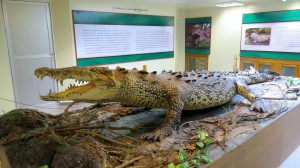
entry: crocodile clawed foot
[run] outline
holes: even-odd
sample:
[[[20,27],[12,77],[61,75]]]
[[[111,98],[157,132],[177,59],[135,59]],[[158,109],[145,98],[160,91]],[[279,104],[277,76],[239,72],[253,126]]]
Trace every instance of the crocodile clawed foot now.
[[[251,105],[250,110],[253,111],[257,111],[265,113],[269,113],[270,111],[270,106],[268,102],[262,99],[260,99],[258,100]]]
[[[171,133],[166,133],[166,131],[165,131],[160,128],[158,129],[153,132],[147,133],[143,135],[142,136],[143,139],[155,141],[160,141],[164,139],[164,138],[170,134]]]

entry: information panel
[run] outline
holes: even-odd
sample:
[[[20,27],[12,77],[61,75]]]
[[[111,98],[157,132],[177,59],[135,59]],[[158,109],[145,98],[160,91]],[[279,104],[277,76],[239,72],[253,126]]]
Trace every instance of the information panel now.
[[[267,58],[278,59],[300,60],[300,10],[287,10],[285,11],[263,12],[259,13],[255,13],[243,14],[242,26],[241,45],[240,56],[249,57]]]
[[[174,58],[174,18],[167,16],[140,15],[134,14],[126,14],[102,12],[81,11],[73,10],[74,35],[75,39],[77,62],[77,66],[85,66],[107,64],[155,59],[168,58]]]
[[[128,55],[148,53],[153,53],[173,51],[173,26],[141,26],[119,25],[97,25],[75,24],[75,31],[77,50],[77,58],[87,58],[100,57],[113,56]]]
[[[263,23],[247,24],[243,24],[242,31],[241,50],[264,51],[291,52],[295,52],[300,53],[300,22],[276,22],[274,23]]]

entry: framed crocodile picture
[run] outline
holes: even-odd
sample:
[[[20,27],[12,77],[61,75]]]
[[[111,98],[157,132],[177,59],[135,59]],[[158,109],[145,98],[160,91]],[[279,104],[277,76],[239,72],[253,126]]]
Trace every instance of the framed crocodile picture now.
[[[208,54],[210,53],[211,35],[211,17],[203,17],[201,18],[187,18],[185,21],[185,43],[186,53]]]

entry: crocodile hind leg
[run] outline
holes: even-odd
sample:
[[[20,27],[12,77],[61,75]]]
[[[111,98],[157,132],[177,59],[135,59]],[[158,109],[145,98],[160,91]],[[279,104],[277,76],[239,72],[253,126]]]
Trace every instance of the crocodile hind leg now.
[[[250,108],[250,110],[264,112],[268,112],[270,111],[269,104],[264,101],[263,99],[257,98],[251,92],[247,84],[243,81],[236,81],[236,84],[237,92],[245,98],[252,102],[252,104]]]
[[[170,101],[168,106],[167,113],[166,117],[162,125],[158,128],[152,132],[144,134],[143,137],[144,139],[156,141],[160,141],[167,136],[171,134],[173,130],[177,128],[181,118],[181,115],[184,104],[182,101],[178,100],[174,100]]]

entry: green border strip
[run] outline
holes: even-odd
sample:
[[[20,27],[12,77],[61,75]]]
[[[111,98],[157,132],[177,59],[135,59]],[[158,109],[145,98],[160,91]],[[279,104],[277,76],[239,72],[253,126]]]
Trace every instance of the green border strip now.
[[[199,18],[186,18],[185,21],[186,24],[190,24],[205,23],[211,23],[211,17],[203,17]]]
[[[243,14],[243,18],[242,20],[243,24],[252,23],[272,22],[281,22],[296,21],[300,21],[300,10],[287,10],[289,11],[285,11],[267,12],[257,13],[247,14]]]
[[[272,58],[283,59],[296,60],[300,60],[300,53],[295,53],[279,52],[271,52],[255,51],[240,51],[240,56],[245,57],[250,57],[267,58]]]
[[[146,54],[130,55],[121,56],[105,57],[90,58],[84,59],[77,59],[77,64],[79,67],[84,66],[100,65],[118,63],[129,62],[140,61],[156,59],[171,58],[175,57],[174,56],[174,52],[173,51],[171,52],[153,53]]]
[[[194,49],[186,48],[185,51],[185,53],[192,53],[201,54],[205,54],[209,55],[210,53],[210,49]]]
[[[158,26],[174,26],[174,17],[170,16],[160,16],[148,15],[128,14],[112,13],[104,12],[84,11],[72,10],[73,16],[73,20],[74,24],[99,24],[120,25],[137,25]]]

